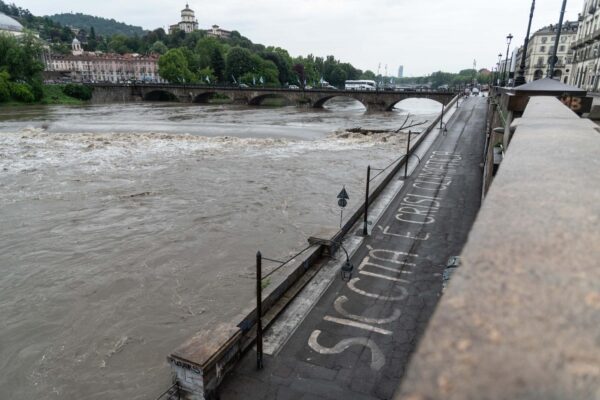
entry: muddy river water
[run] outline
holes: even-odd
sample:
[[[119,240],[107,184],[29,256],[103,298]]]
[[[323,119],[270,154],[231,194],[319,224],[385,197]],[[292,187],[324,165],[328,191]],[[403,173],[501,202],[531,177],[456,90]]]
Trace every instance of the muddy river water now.
[[[360,203],[367,164],[382,168],[405,152],[404,135],[369,135],[340,133],[346,128],[390,129],[400,126],[409,112],[415,120],[432,120],[442,105],[426,100],[406,100],[394,112],[369,114],[357,103],[333,99],[325,110],[305,110],[292,107],[254,108],[225,105],[189,105],[150,103],[65,107],[0,108],[0,398],[13,400],[46,399],[153,399],[169,386],[170,374],[165,356],[202,327],[234,316],[253,298],[253,259],[257,250],[270,257],[284,258],[305,245],[307,236],[325,226],[334,227],[340,224],[336,196],[344,184],[350,195],[350,208]]]

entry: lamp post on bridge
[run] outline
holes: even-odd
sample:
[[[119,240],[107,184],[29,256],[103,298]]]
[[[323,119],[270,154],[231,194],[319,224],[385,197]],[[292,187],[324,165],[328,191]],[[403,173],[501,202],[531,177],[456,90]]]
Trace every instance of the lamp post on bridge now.
[[[527,31],[522,52],[520,66],[519,65],[518,75],[515,79],[515,86],[519,86],[526,83],[525,74],[526,61],[529,41],[530,32],[532,21],[533,16],[535,8],[535,0],[532,0],[531,10],[530,13]]]
[[[560,17],[559,22],[557,28],[557,33],[555,39],[555,44],[553,49],[553,53],[550,59],[549,73],[548,77],[552,79],[554,78],[554,72],[555,66],[558,60],[557,56],[557,52],[559,44],[559,40],[561,35],[562,27],[567,0],[563,0]]]
[[[498,55],[498,60],[496,72],[495,86],[499,86],[500,82],[500,70],[502,54],[500,52]]]
[[[513,35],[509,33],[510,34],[506,37],[507,41],[506,59],[505,60],[504,70],[502,76],[502,87],[506,86],[507,82],[508,79],[510,75],[508,71],[508,57],[510,45],[513,38]]]

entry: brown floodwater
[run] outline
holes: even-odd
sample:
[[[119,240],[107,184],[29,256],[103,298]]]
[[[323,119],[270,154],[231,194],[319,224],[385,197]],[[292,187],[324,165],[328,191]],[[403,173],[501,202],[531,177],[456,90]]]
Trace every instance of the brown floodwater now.
[[[398,128],[409,111],[415,120],[433,119],[441,107],[438,103],[422,100],[405,101],[391,113],[369,114],[356,102],[341,100],[329,102],[327,110],[305,110],[292,107],[260,108],[147,103],[70,107],[0,108],[0,381],[0,399],[153,399],[170,384],[170,373],[165,357],[186,339],[204,327],[234,317],[253,297],[253,259],[257,249],[270,258],[285,258],[304,246],[308,236],[322,227],[340,224],[336,195],[344,184],[350,195],[350,208],[360,203],[367,164],[382,168],[404,153],[404,135],[379,135],[343,134],[344,129],[357,127],[383,129]]]

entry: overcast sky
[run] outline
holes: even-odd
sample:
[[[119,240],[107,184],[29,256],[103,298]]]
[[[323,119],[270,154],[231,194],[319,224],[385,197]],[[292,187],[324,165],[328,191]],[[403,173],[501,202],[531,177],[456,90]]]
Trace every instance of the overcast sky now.
[[[190,8],[194,9],[201,28],[205,29],[216,23],[226,30],[236,30],[256,43],[284,47],[294,56],[312,53],[319,56],[332,55],[363,70],[369,69],[383,73],[387,64],[389,75],[395,75],[399,65],[404,65],[405,76],[418,76],[440,70],[453,72],[472,67],[473,60],[477,60],[477,68],[492,68],[499,52],[506,53],[506,36],[510,33],[514,34],[513,45],[522,45],[526,32],[531,0],[260,0],[225,0],[211,1],[189,0]],[[48,15],[64,12],[79,12],[110,18],[149,29],[164,28],[179,21],[181,9],[185,6],[185,1],[161,0],[7,0],[28,9],[37,15]],[[558,21],[563,0],[537,0],[532,31]],[[565,19],[574,20],[583,7],[583,0],[568,0]]]

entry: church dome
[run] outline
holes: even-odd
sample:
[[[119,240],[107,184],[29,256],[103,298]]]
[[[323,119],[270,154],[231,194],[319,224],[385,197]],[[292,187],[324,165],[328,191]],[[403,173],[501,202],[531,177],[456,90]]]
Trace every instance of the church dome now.
[[[72,42],[72,44],[80,44],[80,41],[76,38],[74,38]]]
[[[23,31],[23,27],[19,22],[12,18],[2,13],[0,13],[0,31],[6,31],[21,32]]]

